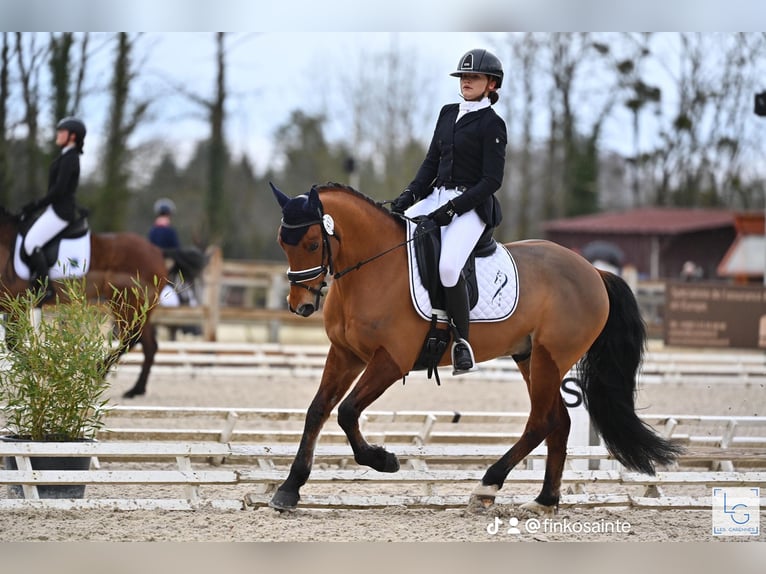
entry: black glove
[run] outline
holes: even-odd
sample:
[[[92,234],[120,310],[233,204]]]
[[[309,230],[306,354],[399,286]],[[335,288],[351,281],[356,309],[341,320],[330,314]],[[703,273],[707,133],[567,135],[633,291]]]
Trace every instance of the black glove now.
[[[452,220],[456,213],[453,202],[449,201],[429,214],[428,217],[434,221],[437,225],[442,226],[448,225]]]
[[[414,193],[407,187],[397,198],[392,201],[391,206],[391,212],[398,214],[403,214],[405,210],[411,206],[415,203]]]

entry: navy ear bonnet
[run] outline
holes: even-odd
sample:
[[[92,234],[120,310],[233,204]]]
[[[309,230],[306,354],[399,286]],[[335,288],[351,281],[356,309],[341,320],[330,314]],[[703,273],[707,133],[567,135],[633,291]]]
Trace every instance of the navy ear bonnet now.
[[[322,222],[323,208],[317,192],[313,187],[309,193],[300,195],[294,198],[290,198],[283,193],[270,182],[272,190],[282,209],[282,218],[280,232],[280,240],[289,245],[297,245],[310,226]]]

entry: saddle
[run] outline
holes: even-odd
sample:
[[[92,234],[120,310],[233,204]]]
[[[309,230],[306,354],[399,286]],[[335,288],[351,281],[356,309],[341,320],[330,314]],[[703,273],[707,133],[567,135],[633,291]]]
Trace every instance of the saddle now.
[[[434,374],[437,384],[441,384],[437,367],[451,341],[452,329],[437,327],[438,314],[434,310],[446,308],[444,289],[439,277],[438,266],[441,250],[441,235],[438,231],[440,227],[427,217],[418,222],[414,232],[414,250],[420,281],[428,293],[434,312],[431,317],[429,330],[424,341],[420,354],[412,370],[427,370],[428,379]],[[461,273],[466,281],[469,298],[469,308],[474,308],[479,300],[479,292],[476,271],[476,258],[488,257],[495,253],[498,244],[494,240],[491,227],[486,227],[465,265]]]
[[[441,235],[438,231],[440,227],[431,219],[426,217],[419,221],[414,231],[414,249],[421,283],[428,292],[433,309],[445,309],[445,304],[444,288],[440,281],[438,267],[441,250]],[[493,228],[486,227],[465,265],[461,273],[466,282],[469,296],[469,308],[474,308],[478,302],[479,292],[476,271],[476,258],[488,257],[495,253],[497,245],[493,237]]]
[[[88,217],[88,211],[84,209],[79,208],[75,219],[71,222],[58,234],[42,247],[42,252],[50,268],[59,260],[59,250],[61,242],[66,239],[78,239],[86,235],[89,230]],[[25,214],[19,225],[19,237],[20,245],[22,245],[28,231],[43,212],[45,208],[40,208],[28,214]],[[20,258],[27,266],[30,263],[29,258],[24,249],[20,249]]]

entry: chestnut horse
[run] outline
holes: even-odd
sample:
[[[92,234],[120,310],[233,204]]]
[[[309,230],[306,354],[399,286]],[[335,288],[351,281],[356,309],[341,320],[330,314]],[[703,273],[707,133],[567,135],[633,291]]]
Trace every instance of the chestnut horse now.
[[[658,435],[635,414],[636,373],[645,347],[645,327],[630,287],[616,275],[600,271],[572,251],[549,241],[531,240],[506,244],[517,265],[520,295],[516,309],[506,320],[472,324],[471,342],[478,362],[510,354],[516,361],[526,383],[531,402],[530,414],[521,438],[487,470],[471,499],[490,505],[511,470],[545,439],[548,454],[541,493],[524,507],[537,513],[552,513],[557,507],[571,421],[559,390],[564,375],[579,361],[579,381],[591,418],[613,456],[628,468],[653,475],[656,466],[672,463],[681,449]],[[309,479],[316,442],[323,425],[338,402],[338,423],[347,435],[356,462],[382,472],[395,472],[400,468],[397,457],[380,446],[369,445],[359,427],[359,417],[365,409],[414,367],[430,324],[411,305],[403,221],[357,191],[339,184],[327,184],[292,199],[271,185],[283,213],[278,241],[288,257],[289,309],[305,317],[316,311],[327,280],[332,279],[323,307],[325,330],[331,342],[319,388],[307,411],[303,435],[289,473],[270,501],[270,506],[281,511],[295,509],[299,500],[299,490]],[[450,364],[447,352],[440,365]]]
[[[100,297],[113,297],[112,313],[127,314],[140,307],[136,297],[147,297],[150,304],[157,302],[159,293],[168,281],[164,258],[161,250],[136,233],[91,233],[91,258],[87,275],[87,292],[95,301]],[[107,360],[107,367],[117,362],[122,355],[140,342],[144,357],[138,379],[132,388],[122,395],[127,398],[145,394],[147,382],[158,346],[155,329],[148,318],[146,322],[132,331],[118,333],[120,342],[114,355]],[[13,266],[14,248],[20,222],[21,215],[11,214],[0,206],[0,289],[13,297],[28,288],[28,282],[18,276]],[[124,320],[123,324],[130,324],[130,320]],[[50,284],[55,288],[55,280]]]

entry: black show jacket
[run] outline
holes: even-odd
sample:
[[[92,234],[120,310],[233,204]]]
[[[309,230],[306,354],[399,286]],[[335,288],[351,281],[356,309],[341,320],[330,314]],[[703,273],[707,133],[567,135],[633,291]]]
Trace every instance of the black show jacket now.
[[[48,189],[46,196],[58,216],[67,221],[73,221],[75,216],[75,193],[79,182],[80,170],[79,152],[75,146],[60,154],[50,165]]]
[[[506,126],[502,118],[490,107],[465,114],[459,121],[455,122],[459,109],[459,103],[445,105],[441,110],[427,154],[414,179],[409,186],[418,200],[430,194],[434,187],[444,186],[448,188],[465,187],[466,191],[452,200],[458,215],[474,209],[487,225],[495,227],[500,223],[502,216],[499,203],[494,195],[502,184],[507,140]]]

